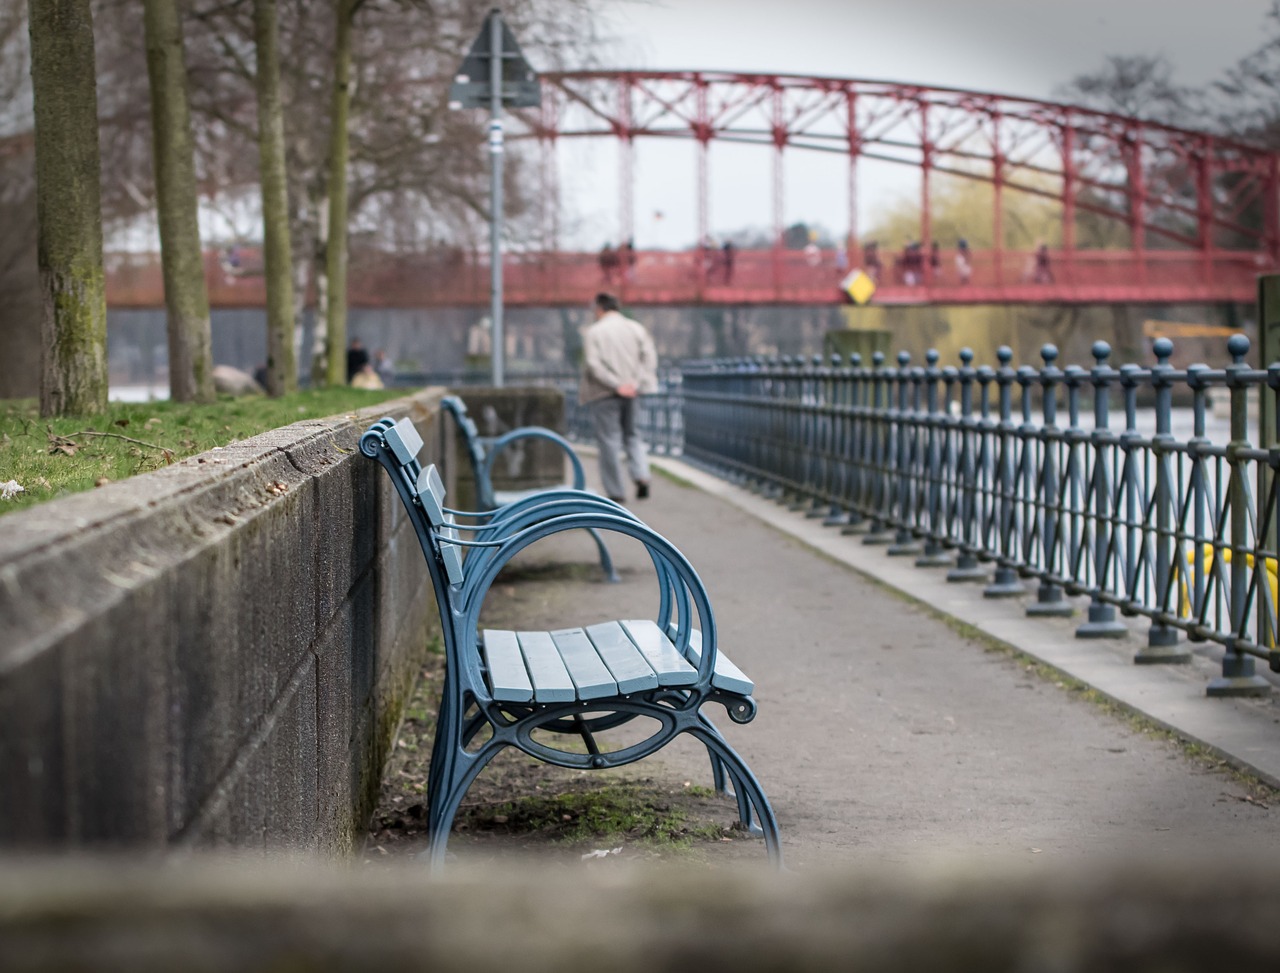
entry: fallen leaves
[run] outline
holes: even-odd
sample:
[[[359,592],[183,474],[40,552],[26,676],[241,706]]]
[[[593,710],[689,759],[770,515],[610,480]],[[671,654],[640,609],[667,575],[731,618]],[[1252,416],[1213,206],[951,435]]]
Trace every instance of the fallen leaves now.
[[[61,454],[74,457],[81,447],[74,439],[57,435],[50,429],[48,433],[48,453],[52,455]]]

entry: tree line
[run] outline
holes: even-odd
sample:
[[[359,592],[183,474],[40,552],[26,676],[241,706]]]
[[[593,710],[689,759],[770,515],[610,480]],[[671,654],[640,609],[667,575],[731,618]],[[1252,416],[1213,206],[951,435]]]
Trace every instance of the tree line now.
[[[106,408],[107,384],[104,236],[153,217],[159,232],[166,305],[171,398],[181,402],[213,399],[210,323],[200,216],[214,214],[262,245],[267,298],[267,388],[275,396],[296,387],[295,337],[308,293],[317,299],[315,343],[309,351],[312,384],[345,382],[347,253],[353,236],[373,247],[474,239],[489,219],[481,125],[447,107],[448,82],[487,13],[488,3],[458,0],[25,0],[0,0],[0,65],[29,59],[34,209],[40,300],[42,414],[94,414]],[[590,62],[596,39],[593,0],[509,0],[503,14],[544,68]],[[18,157],[26,134],[19,106],[26,79],[0,66],[0,143]],[[509,231],[521,234],[529,204],[518,158],[507,169]],[[0,166],[12,162],[0,147]]]

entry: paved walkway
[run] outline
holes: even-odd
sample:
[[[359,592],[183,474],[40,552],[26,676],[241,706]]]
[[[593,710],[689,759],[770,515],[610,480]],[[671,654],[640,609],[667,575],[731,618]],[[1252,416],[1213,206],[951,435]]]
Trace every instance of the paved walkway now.
[[[1217,669],[1207,657],[1182,667],[1135,666],[1130,659],[1143,637],[1137,632],[1125,642],[1086,642],[1073,638],[1075,621],[1024,618],[1025,600],[984,600],[979,586],[947,584],[942,572],[919,568],[675,460],[661,459],[652,499],[636,504],[637,513],[685,551],[707,584],[720,628],[720,644],[756,681],[760,715],[746,727],[716,720],[756,771],[777,810],[789,865],[928,862],[942,855],[1008,856],[1033,862],[1121,853],[1242,854],[1269,846],[1276,812],[1269,796],[1231,773],[1227,761],[1280,786],[1280,704],[1275,700],[1226,700],[1205,698],[1204,685]],[[627,608],[650,613],[654,597],[641,552],[622,549],[623,584],[559,583],[565,600],[541,594],[548,624],[571,603],[574,618],[621,617]],[[991,645],[993,639],[1041,659],[1123,705],[1109,708]],[[1126,716],[1127,707],[1216,752],[1197,760],[1163,734],[1145,731]],[[652,758],[697,780],[706,776],[704,755],[692,744]],[[968,637],[938,614],[944,612],[987,636]]]

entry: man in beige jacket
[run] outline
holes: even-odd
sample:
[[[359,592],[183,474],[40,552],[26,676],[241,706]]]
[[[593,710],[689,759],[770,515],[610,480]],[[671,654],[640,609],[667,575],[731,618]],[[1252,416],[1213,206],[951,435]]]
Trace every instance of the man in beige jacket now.
[[[578,401],[589,408],[598,445],[600,475],[605,495],[618,502],[625,502],[626,496],[622,456],[625,452],[628,473],[635,484],[637,500],[648,497],[650,476],[645,444],[637,429],[635,409],[637,395],[657,391],[657,354],[653,340],[642,324],[621,314],[618,299],[609,293],[600,293],[595,300],[595,321],[583,331],[583,364]]]

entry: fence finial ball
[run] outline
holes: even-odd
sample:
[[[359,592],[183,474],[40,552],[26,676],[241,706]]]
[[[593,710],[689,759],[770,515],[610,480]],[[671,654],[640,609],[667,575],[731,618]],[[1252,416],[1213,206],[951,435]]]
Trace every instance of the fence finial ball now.
[[[857,352],[854,352],[849,355],[850,364],[854,367],[859,367],[862,363],[862,358],[861,354]]]
[[[971,364],[974,358],[974,353],[972,349],[968,347],[963,347],[959,353],[959,358],[963,365],[967,367]]]
[[[1166,365],[1174,350],[1173,342],[1168,337],[1160,337],[1153,343],[1153,350],[1158,360],[1159,364]]]
[[[1007,366],[1012,361],[1013,355],[1012,349],[1006,345],[1002,345],[997,350],[997,358],[1002,366]]]
[[[1042,346],[1040,354],[1046,365],[1050,365],[1059,357],[1059,352],[1056,346],[1050,342]]]
[[[897,356],[897,360],[900,367],[906,367],[909,363],[911,359],[910,353],[905,350],[900,350]]]
[[[1092,345],[1091,352],[1096,361],[1100,365],[1110,357],[1112,351],[1111,347],[1106,341],[1098,340]]]
[[[926,353],[926,363],[931,367],[936,365],[939,360],[940,356],[939,352],[935,348],[930,348]]]
[[[1251,346],[1249,339],[1244,334],[1237,334],[1232,336],[1228,339],[1227,346],[1229,352],[1233,357],[1236,363],[1242,363],[1249,351]]]
[[[885,362],[885,356],[883,352],[878,350],[873,352],[872,359],[873,365],[876,367],[880,367]]]

